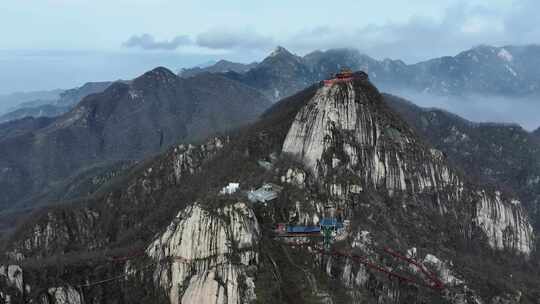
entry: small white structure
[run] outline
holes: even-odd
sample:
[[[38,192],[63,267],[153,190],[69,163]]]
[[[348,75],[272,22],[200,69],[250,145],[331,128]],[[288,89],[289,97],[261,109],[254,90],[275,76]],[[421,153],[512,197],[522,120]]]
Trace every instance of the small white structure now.
[[[240,184],[238,183],[230,183],[220,191],[220,194],[225,195],[225,194],[229,194],[229,195],[237,192],[239,188]]]

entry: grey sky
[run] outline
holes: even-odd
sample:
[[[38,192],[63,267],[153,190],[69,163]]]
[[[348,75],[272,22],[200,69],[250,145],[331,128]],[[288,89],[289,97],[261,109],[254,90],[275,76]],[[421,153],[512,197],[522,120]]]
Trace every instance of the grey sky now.
[[[410,0],[406,1],[388,0],[367,1],[351,0],[329,1],[309,0],[236,0],[220,1],[201,0],[195,1],[169,0],[0,0],[0,93],[22,90],[45,89],[55,87],[69,88],[85,81],[133,77],[154,66],[161,65],[176,69],[212,59],[223,58],[245,62],[259,60],[278,43],[301,55],[312,50],[339,47],[355,47],[376,58],[390,57],[412,62],[443,55],[451,55],[479,44],[519,44],[540,43],[540,26],[535,15],[540,8],[540,2],[532,0]]]

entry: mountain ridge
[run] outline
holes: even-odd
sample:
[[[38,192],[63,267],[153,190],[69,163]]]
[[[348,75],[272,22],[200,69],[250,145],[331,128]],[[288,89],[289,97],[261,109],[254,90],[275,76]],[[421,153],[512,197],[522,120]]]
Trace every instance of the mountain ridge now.
[[[539,207],[540,198],[537,185],[540,180],[540,142],[534,133],[530,133],[518,125],[497,123],[475,123],[443,110],[428,108],[423,108],[401,98],[390,95],[385,95],[386,102],[397,112],[430,144],[444,152],[455,165],[461,168],[475,181],[492,186],[496,185],[514,193],[523,202],[537,228],[539,224]]]
[[[332,49],[324,51],[314,51],[301,57],[293,54],[284,48],[278,47],[277,57],[269,55],[260,63],[245,72],[230,72],[229,77],[242,81],[263,91],[270,98],[276,100],[288,96],[311,83],[328,77],[344,67],[368,72],[372,80],[384,90],[393,89],[409,89],[419,92],[448,96],[461,96],[470,94],[497,95],[511,97],[540,96],[540,73],[530,67],[540,62],[540,46],[534,45],[493,47],[484,45],[472,48],[452,56],[439,57],[412,64],[407,64],[400,60],[385,59],[377,60],[354,49]],[[279,70],[285,75],[281,76],[272,69],[280,65]],[[288,88],[280,82],[286,80],[292,84]],[[266,75],[261,79],[257,80],[257,75]]]
[[[74,171],[100,162],[111,161],[137,160],[153,155],[169,145],[182,141],[203,138],[213,133],[236,127],[253,119],[267,107],[269,103],[262,95],[253,89],[218,75],[203,75],[183,80],[167,69],[160,67],[146,73],[129,83],[119,82],[114,83],[101,93],[89,95],[70,111],[54,119],[41,128],[31,129],[16,136],[7,136],[0,146],[0,167],[8,168],[0,172],[0,184],[11,189],[9,193],[0,197],[2,208],[6,207],[36,191],[45,191],[56,182],[71,175]]]
[[[255,62],[247,64],[228,61],[222,59],[211,65],[206,67],[201,67],[197,66],[192,68],[185,68],[180,71],[178,75],[181,77],[191,77],[203,72],[218,73],[235,72],[240,73],[245,72],[254,67],[257,63]]]
[[[55,93],[56,95],[51,96],[49,100],[34,100],[20,103],[11,108],[10,110],[0,116],[0,123],[27,117],[56,117],[67,112],[85,97],[92,94],[99,93],[106,89],[112,82],[88,82],[79,87],[67,90],[57,90],[43,93],[50,94]],[[25,93],[29,95],[34,93]]]

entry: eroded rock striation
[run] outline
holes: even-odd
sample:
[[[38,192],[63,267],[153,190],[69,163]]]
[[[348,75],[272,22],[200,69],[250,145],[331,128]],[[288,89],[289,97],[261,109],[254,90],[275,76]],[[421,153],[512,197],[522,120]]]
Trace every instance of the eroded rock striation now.
[[[217,210],[207,211],[198,204],[193,205],[180,212],[163,234],[158,237],[146,250],[148,255],[158,263],[153,275],[155,283],[168,292],[171,303],[226,303],[230,304],[247,303],[255,298],[254,286],[254,278],[248,275],[248,267],[256,267],[258,260],[258,245],[261,232],[254,213],[246,204],[240,202]]]
[[[467,213],[471,221],[484,232],[493,248],[515,250],[527,255],[531,253],[533,246],[533,231],[526,214],[516,199],[502,198],[501,193],[478,188],[469,184],[467,180],[451,169],[442,153],[423,144],[405,123],[386,106],[377,90],[366,80],[357,79],[354,81],[322,86],[315,95],[297,114],[283,145],[283,151],[300,160],[316,176],[322,179],[329,192],[345,197],[352,184],[362,189],[370,188],[387,192],[390,196],[400,194],[415,196],[434,192],[439,193],[434,202],[442,214],[452,214],[455,210],[463,208],[461,204],[468,204],[475,211]]]

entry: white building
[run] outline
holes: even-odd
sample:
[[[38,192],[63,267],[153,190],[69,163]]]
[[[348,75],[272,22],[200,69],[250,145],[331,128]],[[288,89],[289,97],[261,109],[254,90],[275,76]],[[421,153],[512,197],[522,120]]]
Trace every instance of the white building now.
[[[240,184],[238,183],[230,183],[220,191],[220,194],[224,194],[222,195],[228,194],[232,194],[238,191]]]

